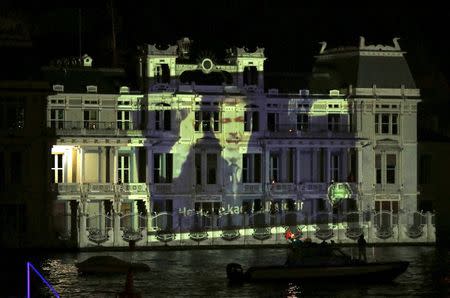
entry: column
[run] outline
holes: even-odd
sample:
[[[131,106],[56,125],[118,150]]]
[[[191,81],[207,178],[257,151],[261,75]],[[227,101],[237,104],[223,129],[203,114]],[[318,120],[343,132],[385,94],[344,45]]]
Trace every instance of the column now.
[[[79,177],[76,178],[78,178],[77,180],[81,185],[84,181],[84,151],[82,148],[78,148],[79,152],[78,156],[79,160],[78,165],[78,169]]]
[[[118,148],[116,147],[111,147],[110,150],[110,182],[116,184],[118,180],[117,174],[118,164]]]
[[[347,182],[349,174],[348,169],[348,158],[349,152],[348,148],[342,148],[341,153],[341,159],[342,157],[340,174],[341,176],[341,181],[343,181]]]
[[[152,151],[150,147],[147,147],[146,150],[147,157],[146,174],[146,182],[148,185],[152,183],[153,181],[153,176],[152,178],[153,172],[153,156]]]
[[[265,186],[266,186],[271,183],[270,178],[270,150],[268,147],[264,147],[264,153],[263,151],[264,161],[264,165],[263,163],[264,169],[264,176],[265,176],[263,181],[265,182]]]
[[[362,161],[362,148],[358,147],[356,149],[357,158],[356,156],[357,164],[357,172],[355,175],[356,181],[358,184],[363,182],[363,178]]]
[[[295,156],[295,180],[294,180],[296,184],[299,184],[301,181],[301,164],[300,160],[301,156],[301,149],[300,147],[296,147]]]
[[[258,78],[257,85],[260,89],[264,90],[264,70],[262,65],[261,66],[260,66],[257,67],[257,72]],[[263,64],[265,62],[261,62],[261,64]]]
[[[325,158],[324,165],[325,169],[324,174],[325,172],[325,177],[324,177],[326,182],[329,183],[331,182],[331,149],[328,147],[326,147],[325,150]]]
[[[317,171],[320,170],[318,166],[319,152],[319,148],[313,147],[315,148],[311,148],[312,164],[311,174],[312,182],[319,182],[319,179],[320,173]]]
[[[99,154],[98,161],[98,174],[99,172],[98,182],[103,183],[101,182],[106,182],[105,175],[105,170],[104,172],[105,166],[104,168],[105,160],[105,152],[104,147],[99,146],[98,149],[98,156]]]
[[[278,161],[280,162],[279,167],[279,176],[280,180],[282,183],[287,182],[288,175],[287,170],[288,170],[287,163],[287,149],[286,147],[282,147],[280,152],[281,152],[279,156],[280,160]]]
[[[122,242],[120,226],[120,204],[121,206],[120,200],[119,198],[115,198],[114,211],[113,230],[114,237],[113,235],[114,242],[113,246],[120,246]]]
[[[138,150],[136,150],[136,147],[132,147],[131,152],[131,159],[132,173],[130,181],[130,183],[133,183],[137,181],[138,179],[138,163],[137,165]]]
[[[83,200],[78,204],[80,205],[79,226],[79,237],[78,246],[81,247],[86,247],[87,243],[87,233],[86,214],[85,212],[87,207],[86,204],[88,203],[84,200]]]

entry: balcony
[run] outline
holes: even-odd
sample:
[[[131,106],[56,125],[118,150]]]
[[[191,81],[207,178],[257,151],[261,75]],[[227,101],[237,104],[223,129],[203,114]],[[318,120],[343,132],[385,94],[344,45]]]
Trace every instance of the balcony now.
[[[147,187],[147,183],[127,183],[123,184],[105,183],[87,183],[83,184],[73,183],[59,183],[53,185],[53,190],[57,192],[57,198],[60,200],[69,200],[80,199],[82,195],[87,195],[90,199],[99,200],[110,200],[117,196],[129,198],[138,198],[140,199],[148,196]]]
[[[262,193],[262,184],[260,183],[244,183],[239,186],[241,186],[240,189],[242,193],[256,193],[254,194]]]
[[[350,125],[346,124],[316,124],[300,125],[293,124],[289,125],[279,125],[275,127],[274,131],[266,131],[265,137],[274,138],[287,138],[310,137],[326,137],[330,138],[349,137],[355,135],[355,133]]]
[[[307,182],[299,185],[299,188],[300,192],[305,193],[313,193],[315,194],[320,193],[325,194],[327,193],[328,185],[327,183],[319,182]]]
[[[52,187],[53,191],[57,192],[57,196],[58,200],[67,200],[80,199],[82,193],[81,189],[81,185],[77,183],[59,183],[57,184],[53,184]]]
[[[289,193],[296,192],[297,188],[296,184],[292,183],[271,183],[267,185],[267,190],[273,194],[284,194]]]
[[[121,136],[136,135],[138,136],[142,134],[139,127],[138,123],[128,122],[116,122],[114,121],[110,122],[88,121],[51,121],[47,123],[47,127],[53,131],[57,135],[79,136],[84,135],[104,135]]]
[[[153,193],[160,194],[171,194],[173,189],[172,188],[172,184],[170,183],[157,183],[159,184],[154,184],[152,185],[152,189]]]

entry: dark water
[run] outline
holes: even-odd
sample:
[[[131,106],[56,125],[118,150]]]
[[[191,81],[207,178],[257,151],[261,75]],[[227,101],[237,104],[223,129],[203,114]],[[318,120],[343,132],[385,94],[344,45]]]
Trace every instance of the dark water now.
[[[448,251],[438,251],[433,247],[408,246],[410,247],[377,247],[374,252],[369,248],[368,253],[369,261],[375,260],[380,261],[403,260],[411,262],[409,268],[392,283],[382,284],[335,283],[331,280],[321,284],[279,282],[271,283],[246,284],[238,286],[228,284],[224,267],[230,262],[240,263],[246,268],[253,265],[284,264],[286,253],[285,249],[234,249],[212,250],[121,252],[58,254],[47,256],[32,256],[28,257],[52,284],[62,297],[113,297],[124,289],[125,275],[113,276],[78,276],[74,262],[81,261],[93,255],[110,255],[135,262],[144,262],[150,266],[151,271],[146,273],[136,273],[134,280],[135,288],[145,297],[302,297],[384,297],[388,296],[403,297],[450,297],[448,284],[442,281],[442,277],[448,274]],[[2,266],[3,275],[10,269],[9,279],[2,278],[4,297],[25,296],[24,286],[25,272],[15,270],[11,264],[9,267]],[[32,297],[40,297],[51,296],[49,292],[36,277],[32,277]],[[14,281],[15,277],[20,277],[22,281]],[[350,248],[345,248],[346,252],[350,252]]]

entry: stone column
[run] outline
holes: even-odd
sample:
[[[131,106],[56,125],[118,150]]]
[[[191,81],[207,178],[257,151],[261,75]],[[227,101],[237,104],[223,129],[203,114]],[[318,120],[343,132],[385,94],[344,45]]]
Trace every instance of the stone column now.
[[[341,159],[342,157],[341,166],[341,181],[343,181],[347,182],[349,174],[348,171],[348,158],[349,152],[348,148],[343,148],[341,151]]]
[[[300,160],[301,156],[301,149],[300,147],[296,147],[295,156],[295,180],[294,180],[297,185],[300,184],[301,180],[301,164]]]
[[[86,204],[87,204],[86,200],[82,200],[79,204],[80,209],[79,220],[79,240],[78,245],[80,248],[88,246],[87,245],[87,232],[86,211],[87,207]]]
[[[326,182],[329,183],[331,182],[331,152],[330,148],[326,147],[325,150],[325,158],[324,165],[325,169],[324,174],[325,172],[325,177],[324,177]]]
[[[282,147],[280,151],[279,158],[280,158],[279,163],[279,178],[281,183],[287,182],[288,175],[287,170],[288,170],[287,163],[287,149],[286,147]]]
[[[117,178],[118,172],[118,147],[111,147],[111,151],[110,158],[111,166],[110,168],[111,174],[110,178],[111,176],[110,182],[116,184],[118,181],[118,176]]]
[[[130,183],[134,183],[134,182],[138,181],[138,165],[137,161],[138,155],[138,150],[136,150],[136,147],[132,147],[131,154],[131,158],[132,174],[130,178]]]
[[[319,182],[320,174],[320,170],[318,166],[319,162],[319,148],[314,147],[314,148],[311,149],[312,162],[311,177],[312,182]]]
[[[356,170],[357,168],[357,173],[355,173],[356,182],[359,184],[359,183],[363,182],[363,178],[362,161],[362,148],[358,147],[357,146],[356,155],[357,155],[356,158],[357,163]]]

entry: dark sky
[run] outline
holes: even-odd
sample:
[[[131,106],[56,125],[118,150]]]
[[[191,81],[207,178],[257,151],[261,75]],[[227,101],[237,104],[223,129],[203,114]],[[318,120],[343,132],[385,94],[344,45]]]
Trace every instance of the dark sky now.
[[[324,40],[331,45],[358,45],[359,35],[364,35],[367,43],[392,44],[392,37],[401,36],[400,44],[408,53],[407,58],[416,76],[439,71],[449,75],[450,63],[448,56],[449,48],[447,38],[449,10],[441,6],[425,7],[422,2],[421,7],[384,5],[355,7],[352,5],[330,6],[321,1],[315,5],[301,1],[232,1],[145,1],[137,3],[132,1],[103,0],[81,8],[82,52],[90,54],[97,66],[110,64],[112,60],[111,49],[111,11],[110,7],[112,2],[116,24],[117,44],[122,62],[126,61],[136,53],[136,46],[146,43],[174,43],[176,39],[187,35],[194,40],[196,47],[214,52],[219,58],[226,47],[235,45],[264,46],[269,59],[266,63],[266,71],[310,72],[313,59],[319,48],[317,42]],[[28,22],[35,50],[44,62],[57,57],[78,55],[78,6],[74,5],[68,8],[63,7],[47,2],[36,4],[25,8],[17,6],[16,1],[3,1],[1,14],[17,14]]]

